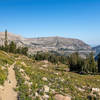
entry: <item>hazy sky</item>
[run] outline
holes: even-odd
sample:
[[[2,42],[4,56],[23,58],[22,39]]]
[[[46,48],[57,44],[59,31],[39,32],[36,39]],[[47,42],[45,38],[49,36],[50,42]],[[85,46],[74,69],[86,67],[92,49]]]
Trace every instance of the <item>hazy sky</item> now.
[[[59,36],[74,38],[77,38],[82,40],[89,44],[93,45],[97,45],[100,44],[100,0],[0,0],[0,31],[4,31],[6,29],[10,32],[14,33],[19,34],[25,37],[33,37]]]

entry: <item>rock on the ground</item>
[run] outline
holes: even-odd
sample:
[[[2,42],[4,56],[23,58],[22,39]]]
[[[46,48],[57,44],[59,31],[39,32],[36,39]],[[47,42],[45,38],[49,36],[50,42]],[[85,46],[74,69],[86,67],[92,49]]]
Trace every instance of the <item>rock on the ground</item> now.
[[[49,80],[45,77],[43,77],[42,79],[43,81],[47,81]]]
[[[43,97],[44,99],[48,99],[49,97],[49,96],[45,94]]]
[[[71,97],[69,96],[64,96],[60,94],[56,94],[55,96],[55,100],[71,100]]]
[[[46,84],[44,87],[44,92],[49,92],[49,88]]]
[[[92,88],[91,94],[92,93],[93,95],[95,91],[100,97],[100,88]]]
[[[98,88],[92,88],[92,92],[100,92],[100,89]]]
[[[35,95],[37,97],[40,95],[36,92]]]

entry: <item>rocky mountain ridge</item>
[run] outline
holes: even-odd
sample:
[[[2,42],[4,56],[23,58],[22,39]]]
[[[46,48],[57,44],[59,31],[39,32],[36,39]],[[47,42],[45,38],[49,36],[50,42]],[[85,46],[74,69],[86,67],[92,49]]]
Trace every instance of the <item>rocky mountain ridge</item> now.
[[[29,49],[29,53],[36,53],[38,51],[48,51],[46,52],[50,51],[54,51],[57,52],[61,54],[61,53],[65,55],[66,55],[73,52],[80,52],[82,54],[86,54],[90,52],[91,52],[92,49],[91,48],[89,45],[78,39],[67,38],[61,37],[56,37],[58,36],[54,37],[47,37],[31,38],[24,38],[21,36],[13,34],[8,32],[8,41],[14,41],[16,42],[18,46],[27,46]],[[0,44],[1,46],[4,42],[5,34],[4,32],[0,32]]]

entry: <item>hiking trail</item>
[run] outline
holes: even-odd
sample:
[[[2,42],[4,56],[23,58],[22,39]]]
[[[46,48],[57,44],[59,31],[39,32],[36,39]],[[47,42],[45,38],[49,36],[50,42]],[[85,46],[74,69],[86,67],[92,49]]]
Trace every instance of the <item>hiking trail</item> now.
[[[17,100],[17,92],[14,91],[14,87],[15,89],[17,84],[15,73],[15,71],[13,69],[15,64],[17,63],[15,61],[8,69],[8,75],[7,79],[4,84],[4,86],[0,86],[0,100]]]

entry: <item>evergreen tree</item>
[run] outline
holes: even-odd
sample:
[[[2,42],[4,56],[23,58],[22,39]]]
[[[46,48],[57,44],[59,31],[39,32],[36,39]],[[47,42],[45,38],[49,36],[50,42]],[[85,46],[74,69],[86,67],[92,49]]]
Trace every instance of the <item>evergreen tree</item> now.
[[[5,51],[8,52],[9,52],[9,47],[8,43],[7,30],[5,30],[5,42],[4,43],[5,47]]]
[[[70,70],[73,71],[79,71],[77,72],[81,71],[82,68],[80,67],[82,67],[81,62],[82,64],[82,59],[79,55],[78,53],[74,53],[70,55],[72,56],[69,57],[69,62]]]
[[[16,49],[16,53],[21,54],[22,54],[22,50],[21,47],[19,47]]]
[[[22,47],[22,52],[21,50],[22,54],[27,55],[28,49],[27,47]]]
[[[5,46],[6,48],[8,44],[7,35],[7,30],[5,30]]]
[[[100,74],[100,53],[98,56],[98,71]]]
[[[9,45],[8,42],[7,30],[5,30],[5,36],[4,45],[0,46],[0,50],[3,50],[7,52],[16,53],[27,55],[28,49],[27,47],[18,47],[17,49],[16,44],[16,43],[13,42],[15,41],[11,41]]]
[[[89,65],[90,63],[90,68],[91,70],[90,71],[94,73],[95,71],[96,73],[97,69],[96,63],[94,58],[93,53],[90,53],[90,61]]]
[[[11,43],[9,45],[9,52],[14,53],[16,53],[16,45],[12,40]]]
[[[85,59],[85,62],[83,66],[82,67],[82,71],[86,72],[87,73],[93,73],[97,72],[97,65],[94,58],[93,53],[88,54],[90,55]]]

